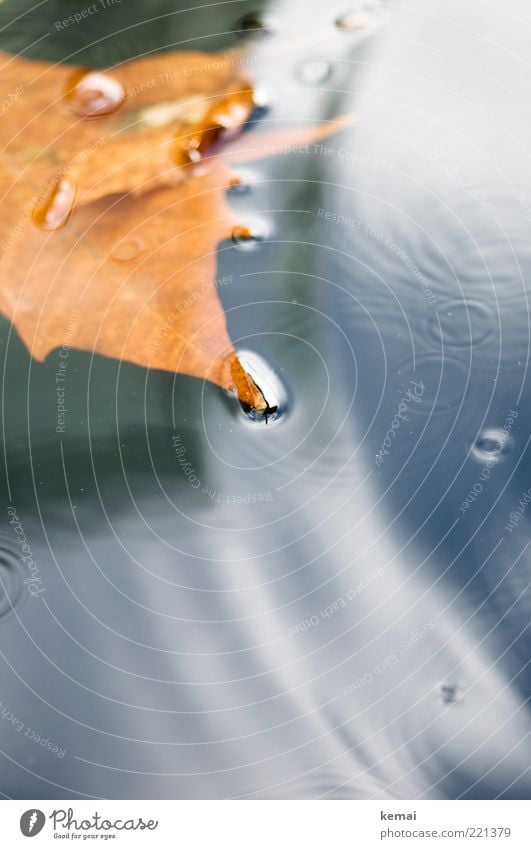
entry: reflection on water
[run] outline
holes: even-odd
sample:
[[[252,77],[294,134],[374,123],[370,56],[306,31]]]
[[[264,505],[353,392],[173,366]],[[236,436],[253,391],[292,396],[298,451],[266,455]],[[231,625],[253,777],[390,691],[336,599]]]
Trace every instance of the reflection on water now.
[[[66,431],[57,433],[56,356],[30,363],[19,340],[3,321],[6,503],[13,506],[39,572],[39,596],[3,580],[12,570],[1,562],[0,643],[3,682],[0,730],[5,794],[17,797],[445,798],[523,797],[529,795],[529,516],[522,507],[518,522],[507,523],[529,488],[527,270],[531,260],[527,211],[528,93],[521,71],[530,44],[508,15],[485,5],[429,2],[419,13],[395,5],[371,38],[357,39],[356,28],[333,26],[345,9],[316,8],[307,29],[301,3],[275,10],[278,27],[259,43],[256,69],[273,93],[265,127],[355,111],[357,124],[323,143],[260,162],[228,195],[245,220],[271,221],[271,230],[248,251],[228,241],[219,247],[218,275],[232,279],[220,292],[232,337],[289,411],[271,426],[251,426],[236,402],[211,384],[70,350],[66,378]],[[11,715],[66,750],[61,758],[17,732]],[[316,47],[281,45],[326,24],[331,32]],[[6,565],[19,544],[7,509],[1,543]],[[527,20],[529,9],[515,0],[510,7]],[[7,596],[15,608],[3,615]]]

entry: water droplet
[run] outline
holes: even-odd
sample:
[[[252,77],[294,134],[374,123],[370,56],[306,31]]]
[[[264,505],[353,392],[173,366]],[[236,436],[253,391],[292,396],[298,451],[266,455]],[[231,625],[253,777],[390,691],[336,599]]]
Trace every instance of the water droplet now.
[[[442,305],[430,317],[428,324],[428,332],[437,343],[446,347],[465,348],[480,344],[490,337],[493,330],[493,317],[490,307],[478,301],[468,300],[455,300]]]
[[[340,15],[336,20],[336,26],[340,31],[349,32],[365,29],[370,23],[370,16],[357,10],[352,10]]]
[[[323,59],[312,59],[302,62],[298,67],[296,73],[299,79],[304,83],[308,85],[317,85],[328,80],[332,74],[332,67],[331,63]]]
[[[45,230],[56,230],[64,226],[67,222],[72,212],[75,200],[76,190],[74,186],[68,180],[58,178],[37,202],[32,213],[32,218],[35,224]]]
[[[494,464],[498,463],[506,457],[512,449],[513,445],[513,439],[507,431],[501,428],[488,428],[481,432],[474,443],[471,449],[471,456],[480,463],[487,463]]]
[[[238,359],[245,370],[259,388],[267,402],[268,406],[266,410],[262,411],[251,409],[246,404],[240,404],[245,416],[245,420],[260,424],[269,425],[279,420],[286,414],[288,407],[288,398],[285,386],[265,358],[253,351],[237,349]]]
[[[268,90],[264,86],[259,86],[254,89],[253,95],[254,107],[255,107],[251,117],[255,121],[259,120],[271,107],[271,96]]]
[[[261,220],[254,222],[250,222],[246,225],[238,225],[233,228],[232,233],[232,241],[235,247],[241,250],[253,250],[259,246],[268,236],[268,231],[265,225]]]
[[[273,34],[273,23],[271,19],[266,17],[261,12],[252,12],[243,16],[236,24],[236,29],[242,31],[246,34],[251,33],[256,35],[265,36]]]
[[[229,193],[232,195],[242,196],[250,193],[252,187],[253,177],[248,171],[240,171],[236,174],[232,175],[228,189]]]
[[[134,235],[133,237],[127,238],[117,243],[112,250],[110,255],[113,260],[120,262],[127,262],[131,261],[140,255],[145,248],[144,244],[140,238]]]
[[[228,142],[240,133],[261,104],[251,86],[245,86],[242,90],[220,98],[208,111],[202,120],[189,128],[188,132],[181,132],[176,140],[175,157],[179,165],[194,164],[200,162],[205,155],[213,153],[219,146]]]
[[[125,100],[126,92],[120,81],[108,74],[96,71],[78,71],[70,77],[66,90],[65,97],[71,108],[76,114],[82,117],[98,117],[110,114],[119,109]]]
[[[366,0],[360,3],[356,7],[352,7],[336,18],[335,23],[338,30],[345,32],[360,32],[373,28],[383,20],[383,10],[381,0]]]
[[[456,684],[448,684],[446,683],[441,685],[440,690],[440,695],[442,700],[444,704],[449,705],[455,704],[461,700],[462,696],[460,687]]]

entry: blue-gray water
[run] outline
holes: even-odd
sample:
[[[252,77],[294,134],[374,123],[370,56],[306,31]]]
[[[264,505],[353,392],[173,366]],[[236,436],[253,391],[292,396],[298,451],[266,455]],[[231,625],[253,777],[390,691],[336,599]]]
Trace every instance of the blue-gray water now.
[[[221,244],[217,276],[234,275],[219,291],[235,346],[262,357],[286,388],[287,412],[268,427],[250,422],[218,387],[72,350],[68,359],[66,431],[57,434],[56,351],[42,364],[32,361],[6,321],[2,321],[5,502],[3,512],[0,615],[0,791],[14,798],[518,798],[529,797],[529,600],[529,350],[528,278],[531,267],[531,11],[523,0],[509,0],[501,10],[483,1],[368,4],[370,21],[357,32],[332,27],[343,6],[295,1],[271,9],[273,33],[258,41],[251,70],[271,95],[260,129],[280,129],[350,113],[352,126],[305,149],[244,166],[249,192],[231,194],[231,205],[240,215],[266,223],[271,235],[252,252]],[[27,588],[20,527],[34,560],[35,596]]]

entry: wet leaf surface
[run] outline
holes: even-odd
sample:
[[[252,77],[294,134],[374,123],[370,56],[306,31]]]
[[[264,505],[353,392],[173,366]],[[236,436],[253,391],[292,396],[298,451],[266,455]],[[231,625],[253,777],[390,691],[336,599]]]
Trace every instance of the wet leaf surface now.
[[[248,232],[227,203],[226,190],[234,181],[230,164],[269,155],[284,143],[300,142],[330,134],[342,122],[319,124],[282,133],[255,133],[244,145],[233,144],[252,118],[257,102],[251,85],[242,75],[240,58],[235,54],[180,53],[133,61],[111,71],[75,69],[2,55],[1,100],[10,103],[2,118],[2,158],[0,164],[0,190],[5,211],[0,228],[2,288],[0,308],[10,318],[34,358],[42,361],[51,350],[66,345],[152,368],[178,372],[209,380],[236,394],[242,403],[256,410],[267,409],[267,400],[238,361],[226,327],[225,316],[217,294],[216,248],[236,230]]]

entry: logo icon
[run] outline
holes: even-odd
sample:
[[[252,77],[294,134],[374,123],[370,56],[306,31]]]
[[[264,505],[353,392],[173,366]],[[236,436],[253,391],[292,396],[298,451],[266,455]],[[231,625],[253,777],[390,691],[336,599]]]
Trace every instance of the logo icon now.
[[[40,833],[45,824],[46,818],[44,813],[37,809],[31,809],[23,813],[20,819],[20,828],[23,835],[27,837],[33,837]]]

